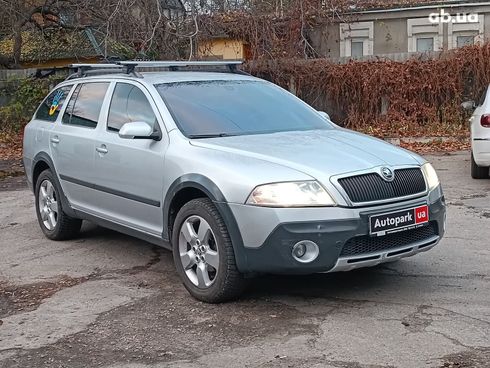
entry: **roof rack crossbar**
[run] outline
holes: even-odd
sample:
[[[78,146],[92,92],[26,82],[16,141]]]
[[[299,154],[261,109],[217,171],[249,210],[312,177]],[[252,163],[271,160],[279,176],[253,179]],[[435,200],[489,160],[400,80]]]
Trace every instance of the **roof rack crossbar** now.
[[[148,67],[154,67],[187,66],[210,66],[235,65],[239,65],[243,64],[243,61],[237,60],[225,60],[221,61],[118,61],[117,64],[122,65],[135,65],[143,67],[147,66]]]
[[[247,74],[239,69],[238,66],[244,63],[241,61],[229,61],[223,60],[225,61],[119,61],[112,63],[99,64],[83,63],[70,64],[68,68],[74,72],[66,79],[72,79],[79,78],[90,75],[95,75],[117,73],[133,74],[137,76],[136,68],[167,68],[171,71],[178,71],[182,68],[191,67],[213,67],[222,66],[227,68],[230,73],[241,74]]]
[[[235,73],[238,71],[238,66],[243,64],[243,61],[231,60],[225,60],[221,61],[119,61],[118,64],[125,66],[129,69],[131,66],[133,71],[135,67],[143,68],[147,67],[152,68],[167,68],[171,71],[177,71],[181,68],[196,66],[197,67],[207,66],[211,67],[222,66],[227,67],[230,72]]]
[[[85,68],[92,69],[90,68],[100,69],[107,68],[122,67],[117,63],[99,63],[101,64],[95,63],[74,63],[76,64],[72,64],[68,67],[73,68]]]

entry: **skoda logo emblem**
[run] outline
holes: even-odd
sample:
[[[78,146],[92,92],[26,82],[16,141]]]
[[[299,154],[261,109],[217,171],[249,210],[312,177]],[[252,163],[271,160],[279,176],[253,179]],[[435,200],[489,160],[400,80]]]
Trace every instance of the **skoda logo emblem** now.
[[[384,180],[390,182],[394,180],[394,173],[391,169],[387,167],[383,167],[381,170],[381,174]]]

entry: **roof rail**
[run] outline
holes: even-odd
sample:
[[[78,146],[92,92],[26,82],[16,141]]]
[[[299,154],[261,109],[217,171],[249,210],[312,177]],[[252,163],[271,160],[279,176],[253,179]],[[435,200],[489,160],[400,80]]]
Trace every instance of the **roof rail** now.
[[[140,69],[151,68],[167,68],[171,71],[179,71],[191,67],[197,67],[201,72],[203,67],[226,67],[226,71],[235,74],[248,74],[238,69],[239,64],[240,65],[244,63],[241,61],[118,61],[113,63],[97,64],[81,63],[69,65],[69,68],[74,71],[67,79],[81,78],[90,75],[95,75],[117,73],[133,74],[139,76],[136,72],[136,68]]]

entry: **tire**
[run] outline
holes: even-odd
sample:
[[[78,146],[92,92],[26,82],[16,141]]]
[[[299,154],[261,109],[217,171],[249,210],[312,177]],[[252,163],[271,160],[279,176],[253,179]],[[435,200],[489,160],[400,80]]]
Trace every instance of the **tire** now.
[[[35,196],[36,212],[40,227],[46,237],[52,240],[65,240],[75,237],[79,232],[82,222],[82,220],[69,217],[63,210],[60,193],[63,193],[51,171],[47,169],[40,174],[35,184]]]
[[[172,233],[172,241],[174,262],[178,273],[185,287],[194,298],[207,303],[219,303],[236,299],[243,291],[247,282],[237,269],[233,247],[227,228],[221,216],[212,201],[206,198],[193,199],[183,206],[176,216]]]
[[[477,179],[484,179],[489,178],[489,167],[481,167],[477,165],[474,159],[473,152],[471,155],[471,174],[472,178]]]

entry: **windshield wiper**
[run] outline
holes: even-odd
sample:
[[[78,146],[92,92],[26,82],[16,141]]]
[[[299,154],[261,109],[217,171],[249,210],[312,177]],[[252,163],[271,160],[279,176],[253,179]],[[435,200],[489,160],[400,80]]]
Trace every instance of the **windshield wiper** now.
[[[236,136],[236,134],[220,133],[218,134],[200,134],[188,135],[188,138],[193,139],[201,139],[210,138],[229,137]]]

